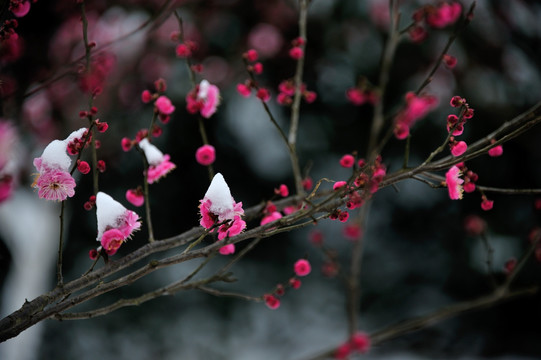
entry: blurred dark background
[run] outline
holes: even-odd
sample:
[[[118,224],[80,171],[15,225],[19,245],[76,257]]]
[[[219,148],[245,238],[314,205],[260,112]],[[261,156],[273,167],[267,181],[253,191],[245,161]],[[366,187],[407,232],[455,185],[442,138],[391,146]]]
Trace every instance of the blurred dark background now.
[[[315,269],[298,291],[287,291],[278,310],[269,310],[264,305],[188,291],[86,321],[45,321],[38,340],[17,355],[21,359],[151,359],[297,359],[337,345],[347,337],[344,287],[339,277],[327,277],[321,270],[326,257],[308,241],[314,230],[322,233],[325,245],[334,250],[346,269],[352,245],[343,235],[344,224],[326,220],[314,227],[265,239],[233,269],[239,281],[226,288],[259,297],[290,277],[293,261],[307,255]],[[364,237],[366,248],[363,258],[361,314],[361,330],[370,331],[462,301],[474,299],[491,292],[491,282],[485,263],[487,254],[480,237],[466,234],[463,219],[474,214],[486,221],[488,240],[494,250],[493,266],[497,281],[504,281],[503,265],[510,257],[520,258],[529,248],[528,233],[541,223],[533,196],[488,194],[495,207],[487,213],[480,208],[481,196],[478,191],[451,202],[445,191],[411,180],[376,193]],[[187,38],[199,43],[193,60],[204,65],[202,77],[219,86],[223,99],[217,113],[205,123],[210,142],[217,150],[214,169],[223,174],[235,198],[247,208],[272,198],[274,189],[283,183],[294,189],[287,151],[254,95],[246,100],[234,90],[247,78],[241,54],[249,48],[258,48],[264,71],[257,80],[274,95],[269,105],[284,130],[289,125],[289,109],[275,103],[278,84],[294,75],[295,63],[287,54],[292,40],[298,35],[296,2],[283,0],[176,1]],[[36,2],[19,22],[17,50],[0,48],[3,118],[15,124],[19,134],[16,156],[18,189],[0,208],[2,246],[0,250],[3,316],[55,285],[54,265],[58,223],[49,224],[51,234],[36,261],[21,263],[14,253],[29,254],[38,239],[29,239],[15,251],[7,227],[35,223],[14,212],[37,207],[37,194],[30,194],[32,161],[52,139],[64,137],[86,124],[77,114],[87,106],[87,97],[77,87],[78,58],[82,55],[80,13],[74,1]],[[142,183],[142,162],[136,151],[122,152],[119,140],[149,126],[153,107],[142,103],[139,95],[161,77],[167,80],[167,93],[177,109],[155,143],[178,167],[150,189],[155,238],[164,239],[199,225],[198,205],[208,186],[207,169],[195,162],[195,151],[202,144],[196,118],[186,112],[184,99],[191,87],[184,61],[175,57],[175,45],[169,34],[179,28],[174,16],[158,16],[159,21],[106,49],[116,59],[103,91],[95,100],[99,118],[109,124],[109,131],[97,135],[102,144],[97,156],[107,162],[107,171],[100,175],[100,189],[143,216],[143,210],[129,205],[123,194]],[[455,69],[440,68],[425,91],[438,97],[440,106],[412,128],[410,165],[419,164],[446,138],[446,116],[454,110],[447,104],[453,95],[463,96],[476,111],[461,138],[470,144],[541,100],[541,5],[536,1],[478,1],[473,22],[461,34],[448,52],[459,60]],[[302,104],[298,149],[301,164],[315,181],[323,177],[344,181],[351,173],[337,163],[344,153],[365,154],[373,106],[353,106],[344,95],[362,76],[377,86],[381,53],[387,36],[387,1],[313,0],[309,11],[305,82],[318,96],[314,104]],[[365,359],[541,359],[539,294],[463,315],[378,346]],[[540,129],[535,128],[505,145],[501,158],[481,157],[465,164],[479,175],[479,185],[507,188],[541,188]],[[433,30],[421,45],[405,39],[398,48],[384,102],[390,115],[402,105],[405,92],[418,89],[455,27]],[[85,1],[90,24],[89,38],[100,45],[132,31],[160,11],[161,2],[130,0],[109,1]],[[91,266],[87,251],[97,246],[95,214],[82,209],[93,189],[89,175],[78,177],[75,197],[68,202],[69,216],[64,266],[67,280],[76,278]],[[159,271],[130,286],[99,298],[79,310],[103,306],[121,297],[133,297],[187,275],[196,265],[190,262]],[[8,272],[20,268],[43,273],[42,290],[8,301]],[[381,154],[389,173],[401,168],[405,142],[392,139]],[[515,282],[516,288],[540,284],[541,264],[532,256]],[[407,27],[416,8],[431,1],[402,1],[401,29]],[[116,256],[120,257],[145,244],[146,225]],[[36,213],[45,222],[58,221],[59,206],[48,204],[47,216]],[[208,272],[228,260],[219,257]],[[0,346],[10,357],[8,348],[16,339]],[[472,1],[460,1],[466,10]],[[354,222],[358,209],[349,219]]]

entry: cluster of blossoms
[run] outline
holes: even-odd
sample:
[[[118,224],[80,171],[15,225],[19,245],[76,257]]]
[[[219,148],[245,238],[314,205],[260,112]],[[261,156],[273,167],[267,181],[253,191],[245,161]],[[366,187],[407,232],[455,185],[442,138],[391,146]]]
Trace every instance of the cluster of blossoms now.
[[[447,186],[450,199],[455,200],[462,199],[464,191],[468,192],[473,192],[476,188],[475,183],[479,176],[472,171],[467,169],[463,163],[458,164],[453,166],[447,171],[446,176],[445,185]],[[488,199],[483,193],[482,197],[481,208],[486,211],[493,209],[493,201]],[[461,174],[466,174],[464,179],[460,178]]]
[[[241,217],[245,214],[242,206],[242,202],[236,203],[222,174],[217,173],[213,178],[209,187],[202,200],[200,200],[200,212],[201,216],[200,225],[206,229],[211,229],[215,226],[219,225],[218,230],[218,239],[220,240],[240,234],[246,227],[245,221]],[[225,255],[234,253],[235,249],[234,244],[229,244],[220,248],[220,253]]]
[[[359,106],[367,103],[372,105],[376,104],[379,99],[377,93],[373,90],[368,88],[358,87],[349,88],[346,92],[346,97],[348,101],[354,105]]]
[[[215,113],[220,102],[220,92],[217,86],[209,83],[207,80],[202,80],[198,85],[188,93],[186,97],[187,107],[187,111],[192,114],[200,113],[205,118],[210,118]]]
[[[426,39],[428,35],[427,26],[432,28],[441,29],[453,24],[458,20],[462,13],[462,5],[457,2],[442,2],[436,6],[429,4],[425,5],[414,12],[413,16],[414,24],[409,29],[409,35],[412,41],[417,42],[421,42]]]
[[[363,332],[357,332],[350,337],[347,341],[338,347],[334,355],[334,359],[347,359],[351,354],[358,353],[362,354],[366,353],[370,350],[371,342],[369,335]]]
[[[54,140],[45,148],[40,158],[35,158],[33,163],[38,172],[32,186],[38,189],[38,193],[39,197],[47,200],[59,201],[63,201],[68,197],[72,197],[75,193],[74,189],[76,185],[75,181],[70,173],[71,160],[68,154],[68,149],[71,144],[84,142],[83,138],[88,129],[82,128],[70,134],[66,140]],[[84,162],[79,162],[78,165],[83,167],[85,172],[88,165],[85,161],[86,166],[80,165]]]
[[[288,79],[290,80],[285,80],[280,83],[278,87],[279,93],[277,97],[277,102],[281,105],[291,105],[293,101],[293,97],[295,94],[295,85],[292,79]],[[312,103],[317,99],[317,94],[313,91],[308,91],[304,82],[301,86],[300,91],[303,98],[307,103]]]
[[[128,210],[122,205],[107,194],[98,191],[96,198],[96,211],[98,232],[97,239],[101,245],[95,250],[91,250],[90,257],[94,259],[97,258],[98,253],[103,250],[109,256],[114,255],[125,241],[131,238],[134,231],[139,230],[141,224],[139,216],[135,212]]]
[[[293,268],[295,275],[288,280],[288,286],[294,289],[299,289],[302,283],[297,277],[303,277],[309,275],[311,271],[311,264],[305,259],[299,259],[294,264]],[[282,284],[278,284],[272,293],[264,294],[263,299],[267,307],[273,310],[279,308],[281,302],[280,298],[285,295],[286,291],[286,287]]]
[[[160,78],[154,82],[156,92],[152,93],[148,90],[144,90],[141,95],[141,99],[143,103],[148,103],[154,100],[154,110],[161,122],[165,124],[169,122],[171,114],[175,111],[175,107],[167,96],[161,95],[167,90],[167,85],[165,80]],[[154,136],[158,136],[161,134],[161,130],[158,126],[154,124],[154,128],[152,130]]]
[[[395,119],[395,124],[394,133],[396,138],[401,140],[407,138],[410,133],[410,128],[419,120],[425,117],[430,111],[436,107],[438,102],[436,97],[429,95],[417,95],[413,92],[409,92],[405,95],[406,105],[397,115]]]
[[[289,55],[292,59],[297,60],[299,60],[304,57],[304,52],[303,48],[302,48],[306,41],[302,37],[298,37],[293,40],[291,44],[292,46],[289,51]]]
[[[465,99],[459,96],[453,96],[450,101],[450,106],[461,109],[459,115],[451,114],[447,116],[447,130],[451,135],[449,142],[450,150],[453,156],[461,156],[467,149],[467,144],[463,141],[459,141],[455,140],[455,136],[463,135],[464,127],[466,121],[472,118],[474,114],[474,110],[468,104]]]
[[[270,100],[271,96],[269,90],[263,87],[258,86],[255,82],[248,78],[244,83],[237,84],[237,92],[244,97],[249,98],[253,89],[257,90],[256,91],[256,97],[265,102]],[[243,58],[245,62],[247,71],[251,74],[255,74],[260,75],[263,71],[263,67],[262,63],[257,61],[259,57],[258,52],[254,49],[249,49],[243,54]]]

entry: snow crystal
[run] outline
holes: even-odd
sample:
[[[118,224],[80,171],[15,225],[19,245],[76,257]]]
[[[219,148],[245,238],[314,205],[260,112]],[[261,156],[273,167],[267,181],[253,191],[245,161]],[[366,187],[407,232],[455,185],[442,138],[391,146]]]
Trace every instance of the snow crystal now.
[[[41,157],[42,164],[50,168],[59,169],[68,172],[71,164],[71,160],[67,153],[67,142],[60,140],[54,140],[45,148]]]
[[[123,205],[116,201],[110,196],[102,192],[98,192],[96,197],[97,217],[97,224],[98,232],[97,241],[101,241],[101,237],[108,227],[115,227],[118,225],[117,223],[124,215],[127,210]]]
[[[150,165],[156,166],[160,164],[163,160],[164,156],[162,152],[155,146],[150,143],[147,138],[145,138],[139,142],[139,145],[143,150],[148,161]]]
[[[217,173],[214,177],[203,199],[210,199],[212,204],[209,210],[215,214],[224,214],[233,211],[233,204],[234,200],[230,192],[230,190],[224,178],[221,173]]]

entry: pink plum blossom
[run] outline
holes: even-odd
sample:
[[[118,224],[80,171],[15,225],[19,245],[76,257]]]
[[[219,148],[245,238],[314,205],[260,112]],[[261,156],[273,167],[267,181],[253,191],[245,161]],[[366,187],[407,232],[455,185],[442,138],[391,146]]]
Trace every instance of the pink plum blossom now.
[[[126,199],[133,205],[139,207],[143,205],[144,203],[144,196],[141,188],[140,187],[136,189],[131,189],[127,190],[126,195]]]
[[[131,237],[134,232],[140,229],[141,225],[140,218],[135,212],[128,210],[121,204],[107,194],[99,191],[96,197],[96,211],[98,232],[97,239],[101,244],[101,246],[108,255],[114,255],[122,244],[124,242]]]
[[[462,185],[464,180],[460,178],[461,172],[459,168],[455,165],[448,170],[446,174],[446,183],[448,190],[450,199],[455,200],[462,199],[463,193],[463,189]]]
[[[149,142],[147,138],[143,138],[139,143],[140,148],[144,151],[147,160],[149,164],[147,175],[147,180],[149,184],[151,184],[166,176],[169,172],[176,168],[176,165],[170,161],[170,155],[165,155],[155,146]]]
[[[422,95],[418,96],[412,92],[408,92],[405,97],[406,101],[406,105],[398,114],[395,119],[395,137],[398,139],[404,139],[409,135],[410,129],[417,121],[425,117],[437,104],[437,98],[430,95]]]
[[[236,203],[231,195],[230,190],[222,175],[218,172],[212,180],[210,185],[204,197],[200,202],[200,212],[201,216],[200,225],[207,229],[209,229],[222,222],[218,229],[218,239],[221,240],[227,237],[232,237],[238,235],[245,229],[246,225],[245,221],[240,218],[244,213],[242,206],[242,202]]]
[[[40,198],[53,201],[64,201],[68,197],[73,197],[75,193],[74,189],[76,185],[75,181],[68,172],[60,170],[49,169],[40,174],[36,181],[34,187],[38,189],[38,194]]]
[[[196,88],[189,93],[186,98],[187,104],[187,110],[191,113],[195,113],[199,112],[205,118],[210,118],[215,113],[220,102],[220,92],[217,86],[209,83],[207,80],[202,80],[200,84],[196,86]]]
[[[262,218],[260,225],[264,225],[268,223],[270,223],[279,219],[283,217],[281,213],[277,211],[275,211]]]
[[[215,152],[215,148],[212,145],[206,144],[197,149],[196,154],[196,161],[200,164],[204,166],[208,166],[214,163],[216,156]]]
[[[304,276],[308,275],[311,271],[311,266],[309,262],[305,259],[300,259],[295,262],[294,267],[294,271],[297,276]]]
[[[234,253],[235,251],[235,245],[233,244],[227,244],[219,249],[219,253],[223,255],[229,255]]]
[[[169,115],[173,113],[175,109],[175,106],[173,106],[171,100],[167,97],[163,95],[156,99],[155,104],[156,107],[160,114]]]
[[[455,143],[451,145],[451,152],[454,157],[459,156],[465,153],[467,149],[467,144],[463,141],[458,141],[460,142],[455,142]]]
[[[276,296],[269,294],[265,294],[263,297],[264,300],[266,305],[271,309],[274,310],[280,307],[280,301]]]
[[[502,145],[498,145],[488,150],[488,152],[489,156],[494,157],[498,157],[502,155],[503,153],[503,149]]]

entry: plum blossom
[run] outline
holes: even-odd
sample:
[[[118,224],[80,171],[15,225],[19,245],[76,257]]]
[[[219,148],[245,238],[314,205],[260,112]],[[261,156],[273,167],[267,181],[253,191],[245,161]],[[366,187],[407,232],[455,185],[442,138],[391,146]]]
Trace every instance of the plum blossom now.
[[[147,176],[147,180],[150,185],[168,174],[171,171],[176,168],[176,165],[170,161],[170,155],[165,155],[155,146],[150,143],[146,137],[139,142],[139,146],[144,152],[149,165]]]
[[[305,259],[300,259],[295,262],[294,267],[294,271],[297,276],[304,276],[308,275],[311,271],[311,266],[309,262]]]
[[[222,174],[217,173],[214,177],[204,197],[200,202],[200,212],[201,216],[200,225],[207,229],[211,229],[215,225],[222,223],[218,229],[218,239],[222,240],[227,237],[232,237],[238,235],[245,229],[246,225],[245,221],[240,218],[244,213],[242,206],[242,202],[236,203],[231,194],[228,186]]]
[[[73,132],[64,140],[53,140],[44,150],[40,158],[35,158],[33,163],[38,172],[32,185],[34,188],[38,189],[38,196],[47,200],[58,201],[64,201],[68,197],[72,197],[75,193],[74,189],[76,185],[75,181],[70,173],[71,159],[68,154],[68,150],[73,148],[72,144],[85,142],[81,140],[87,130],[86,127]]]
[[[462,185],[464,182],[464,180],[460,178],[461,172],[459,168],[455,165],[448,170],[446,174],[446,183],[448,190],[450,199],[455,200],[462,199],[463,193],[463,189]]]
[[[196,161],[201,165],[206,166],[213,164],[216,158],[215,148],[212,145],[206,144],[197,149],[195,157],[196,157]]]
[[[405,97],[406,101],[406,106],[398,114],[395,119],[395,126],[394,133],[396,138],[401,140],[407,138],[410,132],[410,128],[414,125],[414,123],[423,118],[436,106],[438,102],[436,97],[428,95],[417,96],[414,92],[408,92]]]
[[[135,212],[128,210],[122,205],[110,196],[102,192],[98,192],[96,198],[96,202],[97,212],[96,210],[98,232],[97,239],[101,244],[101,248],[109,255],[114,255],[123,243],[131,237],[134,231],[139,230],[141,224],[139,216]]]
[[[210,83],[206,80],[202,80],[200,84],[188,94],[186,98],[188,112],[194,114],[198,112],[205,118],[210,118],[215,113],[220,102],[220,93],[218,87]]]

